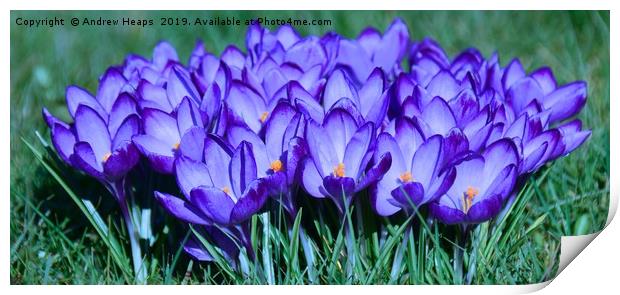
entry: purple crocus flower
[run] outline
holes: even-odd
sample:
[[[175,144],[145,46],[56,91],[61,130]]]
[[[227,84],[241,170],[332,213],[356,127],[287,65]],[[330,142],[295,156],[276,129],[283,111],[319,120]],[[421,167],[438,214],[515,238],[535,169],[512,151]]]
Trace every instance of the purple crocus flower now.
[[[124,85],[124,80],[116,70],[110,69],[102,78],[97,97],[93,97],[85,90],[76,86],[69,86],[66,92],[67,106],[70,114],[74,119],[74,124],[67,124],[52,116],[47,110],[43,108],[43,115],[51,131],[53,145],[62,159],[67,163],[81,170],[105,183],[114,182],[124,177],[137,163],[139,155],[131,140],[132,136],[140,132],[140,120],[136,113],[136,105],[132,96],[126,93],[119,94]]]
[[[305,121],[300,113],[288,103],[283,101],[278,104],[266,124],[264,135],[264,141],[245,125],[236,125],[230,126],[226,133],[226,139],[231,146],[238,146],[241,142],[246,141],[252,144],[257,167],[257,177],[265,179],[270,195],[279,200],[294,219],[297,210],[293,202],[293,198],[296,191],[297,180],[299,179],[298,166],[305,156],[306,152],[305,143],[301,137],[304,133]]]
[[[517,177],[517,166],[519,161],[516,148],[510,139],[502,139],[492,144],[479,156],[473,156],[456,165],[456,176],[452,185],[448,191],[434,202],[430,203],[430,213],[444,223],[451,224],[458,224],[479,223],[490,219],[497,215],[508,197],[513,190]]]
[[[322,96],[322,105],[316,98],[297,83],[293,82],[289,84],[287,97],[290,102],[296,105],[298,109],[308,117],[317,122],[323,122],[325,115],[329,110],[337,108],[346,109],[355,119],[359,123],[372,122],[377,126],[381,125],[385,119],[389,104],[388,93],[385,89],[386,80],[383,72],[380,68],[375,68],[363,84],[358,85],[349,78],[347,73],[341,69],[336,69],[329,78],[325,86]]]
[[[165,194],[158,194],[159,199],[169,212],[183,220],[199,224],[207,224],[214,222],[225,226],[242,223],[261,208],[267,196],[266,181],[257,177],[257,165],[251,143],[244,141],[234,150],[220,138],[209,134],[204,142],[204,148],[205,162],[196,161],[183,155],[176,157],[174,168],[178,184],[188,202]]]
[[[193,103],[186,97],[180,104],[177,110],[172,115],[158,109],[147,108],[142,111],[144,130],[144,134],[137,135],[133,137],[133,141],[142,154],[146,156],[154,170],[161,173],[168,174],[173,173],[173,164],[176,152],[181,145],[183,137],[188,131],[194,127],[198,127],[202,130],[202,120],[199,113]]]
[[[307,124],[305,136],[307,142],[310,157],[305,160],[303,171],[303,186],[308,193],[317,198],[331,197],[342,212],[351,201],[353,194],[378,181],[389,168],[392,160],[391,155],[387,153],[380,156],[374,166],[366,171],[366,167],[371,160],[373,148],[375,144],[375,132],[373,123],[369,122],[359,126],[353,117],[343,109],[337,108],[330,111],[326,116],[322,124],[309,120]]]
[[[136,103],[132,96],[126,92],[120,92],[125,88],[126,81],[116,69],[110,68],[101,79],[96,98],[83,89],[75,86],[68,87],[66,92],[67,106],[70,114],[74,119],[74,123],[70,124],[65,123],[53,116],[44,108],[43,113],[44,118],[51,130],[52,143],[63,161],[95,178],[106,187],[116,200],[121,210],[129,236],[131,245],[134,270],[137,282],[142,283],[146,280],[146,272],[142,265],[142,257],[137,233],[134,228],[127,201],[125,177],[139,161],[139,153],[130,139],[141,131],[140,120],[136,112]]]
[[[409,35],[407,26],[401,19],[397,18],[390,25],[382,36],[375,28],[367,28],[359,34],[356,40],[341,39],[338,45],[338,53],[336,57],[336,63],[343,65],[351,69],[358,82],[367,78],[375,67],[379,67],[387,74],[391,77],[393,77],[401,72],[400,64],[408,49],[409,43]]]
[[[127,56],[122,67],[122,74],[135,89],[142,80],[147,81],[152,84],[160,86],[165,84],[170,70],[170,66],[178,62],[179,59],[176,51],[170,43],[163,41],[156,45],[153,51],[152,60],[148,60],[141,56],[137,55],[131,55]]]
[[[147,80],[140,80],[137,89],[138,96],[140,99],[138,102],[141,109],[149,108],[161,110],[165,112],[170,113],[187,97],[197,106],[201,105],[202,97],[193,83],[189,73],[185,68],[177,64],[169,64],[170,69],[167,73],[165,85],[155,84]]]
[[[388,171],[375,185],[371,186],[371,202],[378,214],[385,216],[391,215],[403,208],[407,211],[411,210],[413,206],[418,207],[431,201],[444,194],[451,186],[455,176],[455,170],[450,167],[444,171],[442,170],[444,151],[444,139],[438,135],[433,136],[425,141],[415,122],[405,117],[396,120],[394,135],[386,132],[380,134],[377,139],[377,147],[375,153],[375,159],[388,152],[392,157],[392,163]]]

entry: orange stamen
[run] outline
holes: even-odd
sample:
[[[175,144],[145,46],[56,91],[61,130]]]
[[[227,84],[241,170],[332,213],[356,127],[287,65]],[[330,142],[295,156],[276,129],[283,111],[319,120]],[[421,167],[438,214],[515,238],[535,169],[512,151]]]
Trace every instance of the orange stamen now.
[[[400,175],[400,179],[403,183],[407,183],[412,181],[413,178],[411,173],[407,171],[408,172],[405,172]]]
[[[344,177],[345,175],[345,167],[344,163],[340,163],[334,168],[333,172],[335,176],[340,177]]]
[[[269,114],[268,112],[263,112],[260,117],[259,119],[261,123],[264,123],[267,118]]]
[[[473,199],[479,194],[479,190],[473,187],[469,186],[468,186],[467,190],[464,192],[463,205],[463,210],[466,214],[471,208],[473,204]]]
[[[273,172],[278,172],[282,170],[282,162],[280,160],[276,160],[272,162],[271,161],[270,167]]]
[[[103,163],[107,162],[107,161],[110,157],[112,155],[109,151],[108,153],[104,154],[102,160]]]

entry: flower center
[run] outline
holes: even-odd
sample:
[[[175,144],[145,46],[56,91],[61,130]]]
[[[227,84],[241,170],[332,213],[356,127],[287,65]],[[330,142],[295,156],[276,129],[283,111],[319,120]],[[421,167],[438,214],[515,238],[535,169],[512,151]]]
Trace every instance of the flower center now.
[[[229,187],[226,186],[222,188],[222,191],[228,195],[230,195],[231,192]]]
[[[474,197],[475,197],[479,194],[479,190],[473,187],[469,186],[468,186],[466,191],[464,192],[463,199],[463,210],[466,214],[469,211],[472,206]]]
[[[104,163],[107,162],[107,161],[110,157],[112,155],[109,151],[108,153],[105,153],[102,158],[102,162]]]
[[[335,167],[334,168],[333,172],[335,176],[340,177],[344,177],[345,175],[345,167],[344,163],[340,163]]]
[[[180,143],[181,142],[178,142],[174,144],[173,147],[173,151],[175,151],[179,149]]]
[[[280,160],[276,160],[272,162],[271,161],[270,167],[273,172],[278,172],[282,170],[282,162]]]
[[[269,114],[268,112],[263,112],[260,116],[259,120],[260,120],[261,123],[264,123],[267,118]]]
[[[400,178],[401,182],[406,183],[411,182],[413,178],[411,172],[407,172],[409,171],[402,173],[399,178]]]

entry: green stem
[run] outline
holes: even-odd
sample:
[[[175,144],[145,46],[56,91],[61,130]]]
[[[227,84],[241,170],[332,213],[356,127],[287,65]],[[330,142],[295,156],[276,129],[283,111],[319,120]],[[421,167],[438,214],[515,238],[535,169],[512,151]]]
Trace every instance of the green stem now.
[[[129,209],[125,191],[125,181],[124,178],[111,184],[111,190],[118,202],[124,219],[130,242],[135,279],[137,284],[146,284],[146,269],[143,265],[141,250],[139,242],[139,234],[134,225],[131,214]]]

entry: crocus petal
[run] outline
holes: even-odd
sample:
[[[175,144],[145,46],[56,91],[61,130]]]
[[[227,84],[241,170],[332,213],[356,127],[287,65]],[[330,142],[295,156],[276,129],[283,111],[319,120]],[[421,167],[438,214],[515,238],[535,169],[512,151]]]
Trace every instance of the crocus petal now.
[[[107,113],[110,113],[113,105],[127,81],[123,76],[117,69],[113,68],[109,68],[104,74],[99,83],[99,85],[96,98]]]
[[[195,241],[194,237],[187,240],[187,241],[183,246],[183,250],[195,259],[199,261],[214,261],[214,259],[212,255],[196,241]]]
[[[364,176],[357,184],[355,187],[355,192],[358,192],[370,185],[380,180],[386,173],[389,169],[392,163],[392,158],[390,152],[385,154],[381,155],[379,159],[375,165],[371,168],[368,171]]]
[[[429,188],[431,181],[438,173],[441,168],[443,153],[443,140],[441,136],[435,135],[429,139],[419,147],[415,154],[411,163],[411,172],[415,181],[421,183],[425,188]]]
[[[213,186],[212,178],[205,164],[201,162],[193,160],[184,156],[180,156],[175,159],[174,166],[174,170],[178,186],[182,192],[186,197],[190,196],[192,189],[202,186]]]
[[[472,206],[467,213],[467,221],[470,223],[480,223],[488,220],[498,214],[501,208],[502,201],[500,195],[494,195],[472,205]]]
[[[365,167],[363,160],[369,150],[373,137],[374,128],[373,124],[370,122],[358,129],[347,144],[344,156],[344,163],[346,171],[346,175],[356,180]]]
[[[66,127],[62,124],[57,123],[53,125],[51,132],[51,136],[52,142],[55,148],[59,155],[66,163],[71,164],[71,156],[74,151],[74,146],[77,140],[71,130]]]
[[[582,81],[572,82],[557,89],[545,97],[542,102],[544,108],[551,110],[550,122],[555,122],[564,120],[578,113],[583,107],[585,105],[587,93],[587,84]]]
[[[252,145],[252,152],[256,163],[257,173],[257,177],[265,177],[272,161],[279,159],[279,154],[277,158],[269,159],[265,143],[260,138],[260,137],[246,126],[232,126],[228,128],[227,137],[228,143],[232,146],[239,146],[244,140]]]
[[[540,145],[536,146],[537,145],[526,145],[523,154],[523,160],[520,169],[519,173],[525,173],[532,172],[536,166],[541,160],[545,154],[549,144],[545,142]]]
[[[326,60],[326,53],[324,48],[320,44],[318,39],[310,37],[303,41],[298,42],[286,51],[284,61],[291,62],[299,66],[304,70],[308,70],[318,64],[323,65]]]
[[[506,68],[503,75],[502,80],[502,84],[503,88],[507,91],[513,84],[513,83],[517,81],[525,76],[525,71],[522,65],[519,60],[519,59],[514,58]]]
[[[96,111],[89,107],[81,104],[76,111],[75,120],[75,124],[77,139],[80,141],[89,143],[90,146],[94,152],[95,157],[98,161],[102,161],[105,155],[111,151],[111,141],[107,126],[106,125],[104,120],[100,117]]]
[[[287,49],[300,40],[300,37],[298,33],[289,25],[284,25],[280,27],[276,33],[276,36],[278,40],[282,45],[285,49]]]
[[[149,135],[138,135],[131,138],[140,153],[146,156],[151,166],[155,171],[166,174],[171,174],[173,169],[174,155],[173,150],[169,145],[154,137]]]
[[[287,176],[288,186],[298,183],[301,177],[300,173],[303,159],[307,156],[307,148],[305,142],[302,138],[298,137],[294,137],[289,141],[286,156],[286,166],[285,171]]]
[[[515,81],[512,85],[508,90],[506,94],[506,99],[512,106],[517,114],[520,114],[526,107],[529,103],[535,99],[541,99],[544,95],[538,83],[533,79],[529,77],[525,77],[525,78]]]
[[[466,219],[466,215],[461,210],[451,207],[443,205],[438,202],[434,202],[429,205],[429,211],[430,215],[438,219],[445,224],[458,224],[462,222]]]
[[[177,109],[177,125],[179,134],[184,134],[188,130],[193,127],[202,127],[203,123],[200,112],[198,110],[197,106],[192,103],[189,98],[185,97],[181,102]]]
[[[323,97],[323,105],[328,109],[332,107],[334,103],[344,97],[352,100],[357,106],[358,100],[358,96],[357,91],[351,82],[343,71],[339,69],[339,70],[334,71],[328,80],[326,85]]]
[[[479,106],[478,101],[473,90],[469,89],[465,89],[458,94],[454,99],[449,102],[450,107],[453,111],[455,116],[456,121],[459,127],[463,128],[470,121],[476,116],[479,111]]]
[[[145,134],[149,135],[168,145],[169,149],[173,149],[176,144],[180,143],[180,136],[176,119],[170,115],[160,110],[154,109],[145,109],[142,113]]]
[[[457,82],[450,72],[442,70],[431,80],[427,87],[427,91],[435,97],[438,96],[444,99],[442,100],[448,101],[452,99],[460,92],[461,86]]]
[[[396,65],[398,65],[399,61],[404,55],[409,43],[409,33],[406,25],[401,19],[397,18],[392,23],[385,33],[374,53],[373,60],[374,64],[380,67],[385,71],[390,71]]]
[[[369,55],[360,44],[351,40],[343,39],[339,41],[337,59],[336,63],[350,67],[355,74],[357,80],[362,81],[369,76],[374,67],[371,60]]]
[[[422,113],[421,118],[429,127],[432,134],[427,134],[427,136],[434,134],[438,134],[443,135],[447,134],[449,130],[456,126],[456,121],[452,112],[447,103],[443,99],[439,97],[435,97],[426,107]]]
[[[154,85],[145,80],[141,80],[137,90],[138,94],[142,101],[139,101],[141,105],[158,105],[157,109],[159,109],[167,113],[171,113],[173,109],[168,99],[166,91],[163,87]],[[144,103],[145,101],[151,103]]]
[[[252,144],[246,141],[242,141],[235,151],[232,157],[229,170],[232,188],[236,196],[242,196],[246,189],[250,184],[250,183],[257,178],[257,167],[254,155]]]
[[[516,165],[512,164],[503,168],[497,175],[486,189],[484,193],[487,197],[497,195],[503,201],[510,195],[514,187],[517,177],[517,170]],[[474,198],[474,204],[475,204],[483,198]]]
[[[302,183],[305,190],[307,192],[311,195],[316,198],[323,198],[326,196],[321,192],[324,191],[323,184],[323,180],[316,167],[314,162],[310,158],[306,158],[303,162],[302,173]]]
[[[301,121],[299,116],[296,117],[297,113],[293,106],[286,102],[282,102],[277,104],[266,124],[265,129],[265,144],[267,148],[267,152],[269,155],[269,159],[277,159],[286,149],[291,138],[285,138],[286,131],[290,124],[294,124],[293,128],[298,129],[302,127],[298,125]],[[291,136],[295,136],[299,134],[291,134]]]
[[[332,137],[328,133],[326,129],[320,126],[314,121],[310,120],[307,124],[305,136],[308,146],[308,150],[321,178],[332,173],[333,168],[337,166],[340,162],[338,155],[335,151],[334,145],[332,141]],[[343,147],[342,153],[344,153],[344,149]]]
[[[377,137],[377,141],[375,153],[375,162],[380,162],[380,156],[389,153],[392,159],[390,167],[382,178],[374,185],[370,188],[371,203],[376,212],[382,216],[388,216],[397,212],[400,208],[394,205],[389,201],[392,197],[390,192],[398,187],[401,183],[399,178],[401,174],[408,171],[409,165],[404,159],[396,140],[389,133],[382,133]]]
[[[445,195],[439,198],[438,201],[440,205],[453,208],[458,210],[462,210],[463,195],[469,187],[479,190],[482,195],[482,184],[485,180],[481,175],[485,165],[485,160],[481,157],[476,156],[461,162],[455,166],[456,172],[456,176],[452,185]],[[494,180],[496,175],[492,175],[492,179],[487,182]]]
[[[232,223],[239,223],[244,221],[252,215],[260,210],[264,204],[267,198],[266,184],[262,181],[258,180],[249,185],[247,192],[242,196],[239,199],[232,209],[231,216],[230,218]]]
[[[116,150],[123,142],[130,141],[132,140],[132,137],[140,132],[140,118],[135,114],[133,114],[127,117],[120,125],[117,130],[113,138],[112,143],[112,150]]]
[[[565,148],[562,154],[563,157],[573,151],[584,143],[590,136],[592,132],[588,130],[587,131],[583,131],[563,137],[562,140],[565,146]]]
[[[557,83],[553,74],[552,70],[548,67],[541,67],[529,75],[539,84],[539,85],[544,95],[547,95],[555,90],[557,86]]]
[[[405,117],[400,117],[395,120],[395,130],[393,135],[397,142],[402,152],[403,158],[406,163],[410,163],[414,155],[418,148],[424,141],[424,136],[421,131],[417,122]]]
[[[422,201],[423,204],[435,200],[446,193],[452,185],[456,177],[456,170],[453,166],[447,170],[443,172],[436,178],[432,182],[429,188],[426,189],[424,198]]]
[[[140,156],[138,151],[131,141],[125,141],[119,145],[103,163],[103,170],[108,179],[113,180],[117,180],[124,176],[138,163]]]
[[[544,154],[540,159],[538,163],[534,166],[533,170],[537,169],[543,165],[544,165],[546,161],[550,160],[558,144],[561,143],[561,133],[556,129],[552,129],[542,133],[531,140],[525,144],[524,150],[528,151],[547,143],[547,148]]]
[[[342,162],[344,158],[346,147],[348,143],[356,132],[357,130],[357,124],[353,117],[347,112],[342,109],[334,109],[328,113],[324,120],[323,128],[331,140],[333,145],[333,149],[330,153],[335,153],[339,161]],[[310,136],[314,136],[311,133]]]
[[[204,153],[204,142],[206,137],[205,130],[200,127],[191,127],[182,137],[180,142],[179,149],[181,154],[190,158],[196,161],[202,161]]]
[[[97,160],[94,152],[89,143],[85,142],[77,142],[74,147],[74,152],[71,157],[71,161],[77,168],[82,170],[91,176],[101,180],[105,179],[105,176],[103,174],[103,168],[101,162]]]
[[[166,90],[168,98],[173,108],[177,107],[182,101],[186,97],[194,101],[194,103],[199,104],[200,100],[200,96],[197,90],[193,84],[189,75],[186,71],[179,66],[174,66],[169,74],[167,86]]]
[[[106,112],[95,98],[87,91],[77,86],[69,86],[66,90],[66,100],[67,108],[71,116],[75,119],[75,114],[77,110],[78,106],[83,105],[90,107],[98,113],[102,118],[106,118]]]
[[[243,68],[245,61],[245,57],[243,53],[236,46],[232,45],[226,47],[221,56],[222,61],[231,66],[238,68]]]
[[[201,186],[193,189],[190,194],[190,200],[193,205],[209,218],[215,222],[224,225],[230,224],[230,219],[231,213],[235,204],[232,198],[222,190],[211,187]]]
[[[221,107],[222,94],[219,86],[214,83],[209,86],[206,90],[203,96],[199,109],[206,114],[210,121],[215,118]]]
[[[489,184],[495,174],[496,175],[507,166],[512,165],[517,165],[519,160],[517,149],[513,142],[507,139],[502,139],[490,145],[482,154],[485,160],[485,165],[482,176]]]
[[[182,220],[190,223],[206,225],[210,223],[206,217],[197,209],[190,203],[176,197],[168,194],[155,191],[155,198],[169,213]]]
[[[243,83],[238,81],[234,81],[231,86],[230,93],[228,97],[228,105],[234,113],[241,117],[250,128],[257,134],[262,129],[262,123],[260,118],[266,110],[265,101],[256,92]]]
[[[373,55],[372,54],[377,47],[381,41],[382,37],[380,32],[376,29],[372,27],[368,27],[361,31],[361,32],[356,39],[359,44],[369,55]]]
[[[126,93],[122,93],[118,98],[113,105],[109,118],[108,127],[109,133],[112,135],[117,133],[117,131],[126,118],[133,114],[137,114],[136,107],[136,103],[130,95]]]
[[[393,198],[393,202],[404,208],[416,208],[421,205],[425,194],[422,184],[415,182],[411,182],[404,184],[391,191],[391,194]]]
[[[229,147],[221,138],[210,135],[208,135],[205,141],[204,156],[206,165],[212,180],[215,187],[231,189],[230,185],[231,185],[229,174],[227,171],[222,171],[222,169],[227,169],[231,160],[232,152]]]
[[[164,41],[158,43],[155,47],[153,51],[153,63],[159,70],[164,69],[169,61],[179,61],[178,56],[175,49],[170,43]]]
[[[340,208],[342,210],[344,206],[342,205],[346,205],[352,196],[355,191],[355,182],[352,178],[348,177],[339,177],[330,175],[323,178],[323,186],[328,194],[332,199]]]

